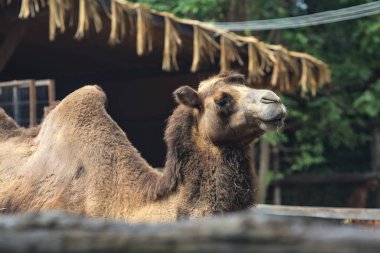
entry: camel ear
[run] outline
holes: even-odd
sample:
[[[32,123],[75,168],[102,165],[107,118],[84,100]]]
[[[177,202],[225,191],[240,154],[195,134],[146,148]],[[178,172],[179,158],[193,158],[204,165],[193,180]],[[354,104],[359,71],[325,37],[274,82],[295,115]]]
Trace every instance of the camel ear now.
[[[245,79],[244,75],[243,75],[239,73],[234,73],[230,74],[226,79],[225,82],[228,83],[234,83],[243,84],[245,83]]]
[[[183,104],[190,107],[197,108],[201,105],[201,100],[197,91],[188,86],[183,86],[175,90],[173,94],[177,103]]]

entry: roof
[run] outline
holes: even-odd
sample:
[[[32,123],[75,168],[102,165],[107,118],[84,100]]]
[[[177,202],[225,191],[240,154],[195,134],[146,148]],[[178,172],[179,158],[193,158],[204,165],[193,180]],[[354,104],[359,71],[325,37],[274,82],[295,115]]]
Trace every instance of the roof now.
[[[191,62],[190,72],[196,72],[207,66],[219,64],[220,72],[232,69],[245,69],[248,75],[248,84],[254,87],[269,87],[285,92],[293,92],[300,89],[303,93],[310,91],[315,94],[318,87],[330,81],[330,72],[326,64],[312,56],[304,53],[291,51],[280,45],[271,45],[263,42],[252,36],[242,36],[235,33],[213,27],[208,24],[195,20],[177,18],[170,13],[153,10],[144,5],[120,0],[96,0],[92,1],[82,0],[77,1],[71,0],[21,0],[19,18],[23,19],[37,16],[41,8],[49,8],[49,40],[54,41],[57,36],[57,31],[63,33],[67,30],[68,25],[76,19],[77,25],[75,38],[80,40],[87,36],[92,28],[98,33],[110,31],[108,42],[113,45],[120,43],[133,33],[136,37],[136,52],[138,56],[149,54],[154,50],[160,50],[155,44],[163,45],[162,52],[162,71],[175,71],[179,69],[180,65],[177,58],[185,51],[191,50],[191,54],[185,54]],[[163,43],[157,43],[155,34],[157,29],[164,30]],[[12,2],[8,0],[4,2]]]

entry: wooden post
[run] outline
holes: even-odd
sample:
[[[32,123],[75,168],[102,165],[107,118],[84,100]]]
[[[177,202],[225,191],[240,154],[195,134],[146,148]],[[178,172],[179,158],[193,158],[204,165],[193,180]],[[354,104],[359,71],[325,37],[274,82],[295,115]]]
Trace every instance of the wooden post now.
[[[378,121],[374,123],[372,131],[372,145],[371,154],[372,170],[375,172],[380,173],[380,121]],[[375,193],[375,207],[380,208],[380,187],[378,187]]]
[[[34,80],[30,80],[29,87],[29,113],[30,127],[37,125],[36,108],[36,88]]]
[[[253,142],[249,145],[251,145],[251,159],[252,157],[251,166],[252,172],[253,172],[255,176],[255,180],[257,180],[258,171],[257,168],[257,164],[255,152],[256,152],[255,142]],[[258,186],[256,184],[255,186],[256,189],[255,194],[255,199],[258,199],[258,194],[259,194],[257,190]],[[257,181],[256,182],[257,184]]]
[[[54,80],[49,80],[48,89],[48,97],[49,105],[53,105],[51,104],[56,100],[55,93],[55,84]]]
[[[380,180],[380,172],[369,172],[365,173],[361,172],[354,173],[343,173],[325,174],[319,175],[309,174],[291,175],[279,180],[272,181],[271,184],[278,184],[283,186],[286,185],[303,185],[332,184],[338,184],[340,185],[345,184],[360,183],[364,183],[370,180],[375,179]]]
[[[261,203],[265,203],[266,198],[267,194],[267,189],[268,185],[267,178],[270,164],[270,146],[268,142],[264,139],[261,139],[260,144],[260,154],[258,182],[258,202]]]
[[[273,170],[275,174],[279,172],[280,166],[279,154],[279,150],[278,146],[274,146],[273,149]],[[273,203],[276,205],[281,205],[281,190],[280,185],[276,184],[274,185],[273,196]]]
[[[13,117],[15,121],[19,124],[21,123],[20,115],[19,100],[18,92],[18,88],[19,87],[16,86],[12,87],[13,95],[12,99],[13,113]]]
[[[307,217],[320,218],[334,220],[339,220],[372,221],[376,221],[380,226],[380,221],[379,210],[375,209],[357,208],[343,208],[321,207],[298,206],[274,205],[258,204],[252,211],[257,214],[273,215],[280,216],[286,216]]]

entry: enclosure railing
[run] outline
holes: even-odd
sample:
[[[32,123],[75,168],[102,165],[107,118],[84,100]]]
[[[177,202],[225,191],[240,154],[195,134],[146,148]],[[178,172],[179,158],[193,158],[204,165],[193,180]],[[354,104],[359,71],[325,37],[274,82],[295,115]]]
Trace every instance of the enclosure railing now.
[[[12,101],[11,103],[14,110],[13,118],[17,121],[20,117],[19,116],[19,101],[18,97],[20,88],[27,88],[29,97],[28,101],[29,109],[29,126],[33,126],[37,125],[37,87],[47,87],[47,95],[48,99],[47,102],[50,106],[54,100],[55,102],[55,84],[54,80],[50,79],[40,80],[27,79],[25,80],[17,80],[4,82],[0,82],[0,92],[4,88],[12,88]]]
[[[295,206],[277,205],[272,205],[260,204],[256,206],[258,207],[252,209],[255,213],[269,215],[284,216],[288,216],[307,217],[328,219],[347,220],[353,220],[380,221],[380,209],[354,208],[344,208],[322,207]]]

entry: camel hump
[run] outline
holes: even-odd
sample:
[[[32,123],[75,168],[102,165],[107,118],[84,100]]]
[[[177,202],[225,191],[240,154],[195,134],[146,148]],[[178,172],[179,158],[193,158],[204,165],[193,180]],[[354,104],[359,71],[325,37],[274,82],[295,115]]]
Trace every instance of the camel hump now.
[[[59,104],[59,106],[64,107],[78,106],[78,109],[89,109],[87,110],[95,109],[100,107],[104,107],[104,106],[106,102],[106,96],[104,92],[99,85],[87,85],[77,90],[76,90],[63,99]],[[70,108],[73,109],[75,108]]]
[[[119,130],[123,133],[117,126],[105,110],[106,96],[102,89],[97,85],[87,85],[71,93],[56,105],[51,111],[47,113],[46,117],[41,124],[41,128],[36,140],[42,143],[50,143],[57,144],[58,142],[67,144],[68,146],[77,145],[83,145],[83,140],[90,141],[103,139],[104,135],[111,134],[109,129]]]
[[[103,90],[97,85],[87,85],[71,93],[62,100],[63,101],[58,102],[50,108],[48,108],[45,115],[46,117],[42,125],[44,125],[45,121],[51,121],[50,117],[57,120],[59,119],[63,120],[66,124],[68,120],[69,121],[78,120],[84,122],[91,117],[95,117],[100,114],[104,114],[105,112],[106,96]]]
[[[104,92],[99,85],[87,85],[75,91],[70,94],[64,99],[62,101],[60,104],[71,106],[73,104],[77,105],[79,109],[86,110],[91,110],[100,108],[104,108],[106,101],[106,96]]]
[[[50,112],[60,103],[60,100],[55,100],[57,101],[53,101],[50,105],[45,106],[44,109],[43,119],[45,119]]]
[[[9,116],[7,114],[4,109],[0,107],[0,140],[5,138],[13,134],[16,130],[20,129],[19,125]]]

